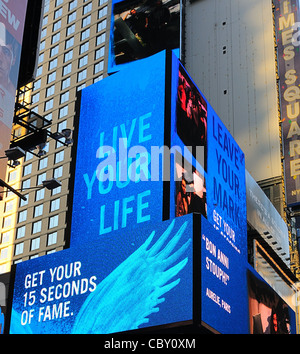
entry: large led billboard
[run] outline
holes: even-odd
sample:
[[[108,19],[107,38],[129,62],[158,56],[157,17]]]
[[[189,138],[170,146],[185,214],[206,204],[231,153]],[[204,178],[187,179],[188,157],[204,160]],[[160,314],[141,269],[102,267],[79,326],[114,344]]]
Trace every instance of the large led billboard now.
[[[238,253],[244,253],[247,248],[247,224],[246,201],[245,172],[245,160],[243,152],[204,96],[176,57],[173,55],[172,69],[171,120],[171,145],[176,154],[174,165],[171,169],[175,169],[175,183],[171,183],[170,217],[183,215],[192,212],[198,212],[205,216],[223,236],[227,238]]]
[[[242,153],[211,107],[172,52],[163,51],[142,60],[135,61],[119,72],[83,90],[78,98],[77,131],[75,135],[77,149],[74,163],[70,213],[70,248],[59,253],[17,264],[11,322],[11,333],[25,332],[42,333],[112,333],[174,323],[205,324],[221,333],[247,333],[246,302],[246,232],[244,222],[247,212],[242,213],[246,204]],[[240,209],[234,213],[230,209],[238,200]],[[222,187],[222,193],[219,197],[219,183]]]
[[[5,150],[9,149],[14,112],[15,101],[18,78],[22,42],[25,18],[27,6],[27,0],[22,1],[22,7],[18,0],[0,1],[0,157],[5,156]],[[0,159],[0,179],[5,179],[7,159]]]
[[[300,44],[299,35],[299,27],[300,13],[298,0],[284,1],[274,0],[276,37],[278,64],[279,85],[282,139],[284,158],[284,163],[286,195],[286,200],[288,205],[294,205],[300,203],[300,130],[299,125],[300,105],[300,94],[299,87],[300,81],[299,77],[300,71],[300,57],[299,48]]]
[[[115,72],[121,68],[126,67],[128,63],[147,57],[166,49],[170,49],[179,50],[180,44],[180,0],[113,0],[112,7],[111,28],[108,72]]]
[[[216,230],[211,223],[202,217],[201,238],[201,319],[204,323],[220,333],[227,334],[241,334],[249,333],[248,318],[247,282],[246,275],[247,258],[244,252],[239,253],[233,246],[230,238]]]
[[[263,279],[255,270],[249,267],[247,274],[249,309],[249,318],[250,334],[296,334],[296,320],[295,313],[291,308]]]
[[[192,252],[193,224],[192,214],[172,221],[152,222],[145,226],[133,227],[126,232],[114,231],[107,237],[89,242],[85,242],[84,247],[72,247],[66,250],[18,264],[15,277],[10,333],[56,333],[60,334],[75,333],[104,334],[132,330],[147,327],[192,320],[193,310],[192,302],[193,258]]]
[[[163,181],[159,176],[155,179],[155,174],[163,164],[153,155],[154,147],[160,147],[164,145],[165,83],[165,64],[166,60],[165,51],[144,60],[136,62],[125,70],[115,74],[83,90],[81,96],[80,112],[72,218],[71,246],[81,245],[105,238],[113,231],[118,231],[125,233],[127,228],[148,223],[155,220],[161,221],[163,217]],[[88,228],[83,220],[89,221]]]

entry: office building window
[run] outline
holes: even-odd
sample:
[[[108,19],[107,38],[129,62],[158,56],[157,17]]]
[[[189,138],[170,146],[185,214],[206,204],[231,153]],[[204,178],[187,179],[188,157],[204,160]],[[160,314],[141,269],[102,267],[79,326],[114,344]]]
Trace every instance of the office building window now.
[[[7,231],[3,233],[2,232],[2,236],[1,243],[3,244],[8,243],[10,240],[11,235],[11,231]]]
[[[44,107],[44,108],[45,113],[48,109],[49,110],[53,108],[53,99],[49,99],[51,100],[46,101]]]
[[[27,217],[27,210],[22,210],[24,211],[19,212],[18,217],[18,223],[20,223],[26,221]]]
[[[77,0],[72,0],[74,1],[69,2],[69,11],[71,11],[77,7]]]
[[[80,46],[79,54],[82,54],[89,50],[89,42],[87,42],[81,45]]]
[[[39,205],[34,207],[34,217],[38,217],[42,215],[43,213],[43,204],[41,204]]]
[[[65,49],[68,49],[74,45],[74,37],[73,37],[69,38],[69,39],[65,41]]]
[[[53,32],[54,32],[61,28],[61,20],[56,21],[53,25]]]
[[[63,173],[63,166],[61,166],[54,169],[53,177],[57,179],[58,178],[62,177]]]
[[[73,49],[65,53],[64,58],[64,63],[72,59],[73,57]]]
[[[49,68],[48,66],[49,71],[50,71],[57,67],[57,58],[54,59],[49,62]]]
[[[51,97],[49,96],[54,95],[55,91],[55,85],[53,84],[54,85],[50,86],[46,89],[46,93],[45,97]]]
[[[0,255],[0,259],[6,259],[8,256],[8,246],[7,248],[3,248],[1,251]]]
[[[23,253],[24,247],[24,242],[18,244],[16,244],[15,249],[15,255],[18,255]]]
[[[38,249],[39,249],[40,245],[40,237],[38,237],[36,238],[31,240],[31,251]]]
[[[101,21],[100,21],[97,26],[97,32],[99,32],[105,29],[106,27],[107,21],[106,19]]]
[[[100,61],[100,62],[94,65],[94,74],[96,74],[100,72],[101,71],[103,71],[104,65],[104,61]]]
[[[56,71],[55,71],[50,74],[48,74],[47,81],[47,83],[51,83],[51,82],[55,81],[56,77]]]
[[[30,178],[27,179],[22,182],[22,190],[27,190],[25,189],[30,188],[30,184],[31,184]]]
[[[58,118],[60,119],[68,115],[68,105],[65,106],[59,109],[59,114]]]
[[[58,226],[59,216],[60,215],[55,215],[49,218],[49,229],[53,228]]]
[[[70,74],[72,70],[72,63],[69,64],[63,67],[63,76]]]
[[[60,18],[58,17],[62,16],[62,8],[59,9],[54,12],[54,20]]]
[[[87,55],[83,56],[83,57],[79,59],[79,63],[78,67],[80,68],[88,64],[88,55]]]
[[[68,22],[67,20],[68,24],[71,23],[71,22],[76,20],[76,11],[74,11],[74,12],[68,15]]]
[[[52,57],[58,54],[59,52],[59,45],[54,46],[56,47],[51,48],[50,53],[50,57]]]
[[[24,226],[17,228],[16,237],[18,239],[25,237],[26,228],[25,224]]]
[[[81,32],[81,41],[88,39],[90,35],[90,28],[87,29]]]
[[[60,95],[60,104],[62,104],[68,101],[69,99],[69,91],[66,92]]]
[[[53,232],[53,233],[48,234],[47,246],[49,246],[57,243],[57,232]]]
[[[41,189],[37,191],[36,190],[35,201],[37,201],[42,200],[44,197],[45,191],[44,187],[43,189]]]
[[[53,200],[52,199],[50,206],[50,212],[52,212],[58,210],[59,210],[60,206],[60,198],[58,198]]]
[[[106,35],[107,34],[103,33],[102,34],[96,37],[96,46],[97,46],[104,43],[105,41]]]
[[[87,69],[83,69],[85,70],[80,71],[77,76],[77,82],[79,82],[85,79],[86,79],[87,75]]]
[[[87,26],[91,23],[91,15],[90,15],[86,17],[82,20],[82,28],[86,27]]]
[[[32,163],[29,164],[25,166],[24,165],[23,172],[23,176],[25,176],[29,175],[32,171]]]
[[[4,217],[3,220],[3,228],[6,228],[11,226],[12,224],[12,216],[6,216],[8,217]]]
[[[41,221],[34,222],[32,225],[32,234],[35,234],[41,232],[42,226],[42,221],[40,220]]]
[[[67,27],[67,36],[68,36],[74,33],[75,31],[75,23],[71,25],[72,26]]]

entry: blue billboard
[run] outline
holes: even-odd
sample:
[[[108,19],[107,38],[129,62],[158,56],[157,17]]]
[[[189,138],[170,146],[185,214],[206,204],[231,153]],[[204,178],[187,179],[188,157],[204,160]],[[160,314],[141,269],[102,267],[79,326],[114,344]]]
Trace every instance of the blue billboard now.
[[[192,214],[185,217],[159,223],[152,222],[146,226],[133,227],[127,232],[114,232],[101,240],[88,242],[82,247],[72,247],[66,250],[18,264],[16,273],[11,321],[10,333],[56,333],[60,334],[75,333],[113,333],[166,324],[192,320],[193,312],[192,290],[193,272],[193,258],[192,251],[193,225]]]
[[[165,84],[165,51],[144,60],[134,63],[125,70],[115,74],[83,90],[81,96],[80,112],[73,205],[72,216],[71,246],[83,245],[90,242],[103,239],[110,233],[114,231],[126,232],[127,228],[136,226],[156,220],[162,220],[163,188],[163,180],[152,178],[152,173],[156,169],[157,159],[151,157],[151,146],[164,146]],[[90,226],[86,228],[86,220]]]
[[[10,333],[113,333],[181,322],[204,323],[222,333],[248,333],[246,278],[246,202],[243,154],[209,104],[173,53],[163,51],[142,60],[135,61],[119,72],[83,90],[79,98],[77,145],[74,168],[72,203],[70,210],[70,248],[57,253],[18,264],[16,270]],[[196,217],[193,213],[202,214],[202,218]]]
[[[241,334],[249,333],[248,316],[248,308],[247,287],[246,272],[247,260],[242,253],[240,255],[232,245],[227,237],[216,230],[212,224],[202,217],[201,238],[201,320],[218,332],[225,334]]]

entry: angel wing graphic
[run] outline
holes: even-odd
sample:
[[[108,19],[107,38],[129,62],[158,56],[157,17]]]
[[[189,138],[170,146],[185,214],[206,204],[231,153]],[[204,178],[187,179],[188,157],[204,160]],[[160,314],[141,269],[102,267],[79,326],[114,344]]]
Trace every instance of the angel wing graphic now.
[[[97,285],[96,289],[87,297],[77,315],[71,333],[83,334],[94,333],[101,334],[112,333],[136,329],[141,325],[149,322],[149,316],[159,311],[159,305],[165,301],[165,295],[179,284],[180,280],[178,273],[188,264],[188,258],[183,256],[191,242],[190,238],[176,250],[178,244],[187,226],[188,221],[184,222],[177,232],[174,232],[175,218],[161,236],[153,243],[155,232],[154,230],[144,243]],[[29,324],[21,325],[21,316],[13,308],[10,333],[34,333]]]
[[[188,256],[180,261],[181,257],[187,249],[192,240],[190,239],[176,251],[173,252],[187,226],[186,221],[164,247],[164,245],[174,229],[175,221],[174,219],[166,230],[154,244],[150,248],[150,245],[154,237],[155,231],[153,231],[143,245],[132,254],[111,273],[97,286],[96,290],[89,295],[78,313],[73,329],[72,333],[99,333],[103,334],[135,329],[144,323],[148,323],[150,314],[160,311],[158,305],[165,301],[164,295],[179,284],[180,278],[176,277],[179,272],[185,267],[188,261]]]

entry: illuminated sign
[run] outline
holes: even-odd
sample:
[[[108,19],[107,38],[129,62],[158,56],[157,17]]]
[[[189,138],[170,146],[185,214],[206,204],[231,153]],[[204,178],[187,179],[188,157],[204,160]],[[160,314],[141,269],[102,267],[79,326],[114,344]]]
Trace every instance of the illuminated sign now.
[[[201,240],[201,320],[217,331],[225,334],[244,333],[248,333],[248,323],[246,270],[247,258],[242,254],[238,253],[234,247],[232,247],[231,240],[225,234],[221,235],[206,219],[202,217]]]
[[[295,313],[281,297],[273,290],[253,268],[250,268],[247,272],[249,307],[249,316],[250,334],[296,334],[296,320]]]
[[[299,50],[300,43],[299,36],[299,30],[300,24],[296,21],[300,21],[299,4],[297,0],[284,1],[274,0],[275,12],[275,24],[277,36],[278,69],[280,90],[280,102],[283,146],[284,156],[285,180],[287,205],[292,205],[300,202],[300,131],[299,123],[300,105],[299,75],[300,71]]]
[[[198,318],[221,333],[247,333],[245,274],[246,250],[244,161],[242,152],[173,53],[163,51],[145,59],[136,61],[123,70],[83,90],[79,101],[77,146],[71,215],[70,248],[60,252],[17,264],[11,322],[11,333],[111,333],[181,322],[200,323]]]
[[[146,2],[141,0],[114,0],[112,4],[109,62],[108,72],[114,72],[125,66],[130,62],[147,57],[166,49],[179,49],[180,43],[180,0],[166,0],[150,1]]]
[[[178,151],[174,168],[179,180],[171,185],[170,217],[174,216],[173,210],[177,216],[192,212],[198,212],[207,217],[211,224],[227,238],[238,253],[243,253],[247,248],[246,242],[247,228],[245,170],[245,160],[243,152],[206,99],[177,59],[173,54],[172,73],[172,120],[171,124],[173,149]],[[180,158],[180,153],[184,152],[184,159]],[[173,198],[175,194],[175,203]]]
[[[192,294],[193,264],[192,249],[193,227],[192,215],[170,221],[152,222],[146,226],[133,227],[125,233],[121,231],[114,232],[98,241],[86,242],[83,248],[73,247],[66,250],[18,264],[16,273],[10,333],[112,333],[188,320],[192,320]]]
[[[80,245],[102,239],[112,231],[126,232],[126,228],[156,220],[161,222],[163,215],[163,180],[155,177],[157,169],[161,168],[162,163],[159,167],[159,157],[154,157],[153,146],[164,146],[165,82],[165,53],[163,52],[144,60],[136,62],[125,70],[115,74],[96,84],[82,90],[77,151],[72,220],[71,246]],[[89,228],[81,220],[89,220]]]
[[[0,53],[1,57],[0,66],[0,157],[5,156],[5,150],[9,149],[14,112],[15,100],[18,78],[22,42],[25,18],[27,6],[27,0],[22,1],[22,7],[18,0],[12,0],[8,1],[0,1]],[[5,179],[7,160],[3,159],[0,159],[0,179]]]

